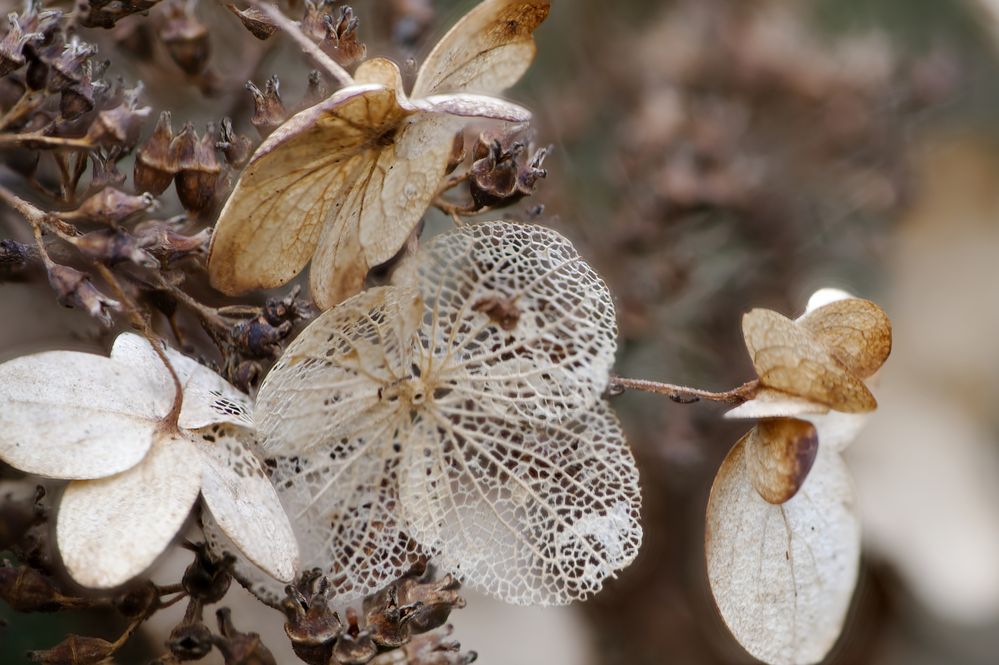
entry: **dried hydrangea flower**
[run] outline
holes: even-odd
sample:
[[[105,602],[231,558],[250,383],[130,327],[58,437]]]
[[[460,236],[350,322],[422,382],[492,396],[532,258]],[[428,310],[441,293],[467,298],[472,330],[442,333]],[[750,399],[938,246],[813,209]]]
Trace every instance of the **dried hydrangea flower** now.
[[[0,365],[0,397],[5,406],[0,415],[0,459],[23,471],[52,478],[70,479],[58,511],[56,533],[59,550],[70,574],[82,585],[98,588],[116,587],[146,569],[180,530],[199,494],[224,531],[248,558],[278,579],[291,580],[297,566],[297,548],[290,525],[277,496],[253,451],[255,444],[249,399],[208,368],[168,348],[164,349],[184,389],[176,426],[165,421],[172,408],[175,390],[171,376],[148,340],[127,332],[116,339],[110,358],[80,352],[52,351],[17,358]]]
[[[321,315],[292,343],[260,388],[256,414],[276,486],[298,530],[304,566],[321,566],[341,600],[357,599],[400,577],[421,554],[432,554],[443,570],[484,591],[514,604],[560,604],[588,596],[635,557],[641,538],[637,469],[615,416],[603,398],[617,341],[613,302],[604,283],[562,236],[541,227],[499,221],[463,227],[430,240],[392,286],[367,290]]]
[[[293,116],[270,135],[253,156],[220,214],[212,241],[209,269],[212,285],[229,295],[282,285],[297,275],[311,259],[310,280],[313,299],[324,310],[361,290],[367,271],[395,256],[418,223],[445,174],[455,133],[471,116],[525,123],[531,116],[525,109],[492,96],[515,84],[531,62],[535,49],[531,33],[548,14],[549,0],[486,0],[457,23],[434,48],[419,71],[410,96],[404,93],[398,68],[388,60],[374,59],[361,64],[355,74],[355,82],[324,101]]]
[[[860,526],[853,507],[853,487],[840,454],[856,435],[876,403],[864,381],[884,363],[891,349],[891,328],[886,314],[874,303],[827,289],[814,294],[804,315],[794,322],[767,310],[754,310],[743,319],[746,342],[762,384],[756,398],[728,412],[727,417],[762,419],[730,452],[716,475],[707,507],[706,550],[709,581],[723,619],[741,645],[755,657],[774,665],[806,665],[822,661],[840,634],[857,579],[860,550]]]

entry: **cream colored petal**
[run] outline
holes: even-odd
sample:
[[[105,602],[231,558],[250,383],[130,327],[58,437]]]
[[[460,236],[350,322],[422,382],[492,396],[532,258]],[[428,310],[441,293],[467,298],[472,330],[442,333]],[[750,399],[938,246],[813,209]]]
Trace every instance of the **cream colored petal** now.
[[[530,121],[531,117],[530,111],[516,104],[494,97],[465,93],[454,93],[456,94],[438,95],[429,97],[420,101],[422,106],[433,112],[453,114],[458,116],[487,118],[516,123],[525,123]]]
[[[253,427],[251,399],[209,368],[163,344],[163,348],[182,386],[183,400],[178,426],[185,429],[192,429],[215,423],[227,422],[246,427]],[[111,358],[143,372],[149,382],[157,387],[158,392],[172,397],[174,389],[173,383],[159,356],[144,337],[131,333],[123,333],[116,339],[111,352]]]
[[[159,432],[150,451],[139,464],[117,475],[99,480],[75,481],[68,485],[61,500],[57,516],[56,533],[59,551],[70,575],[82,585],[93,588],[111,588],[119,585],[146,570],[166,548],[181,528],[197,498],[202,482],[202,464],[194,444],[180,433]]]
[[[500,420],[476,409],[473,402],[428,408],[420,429],[406,444],[405,468],[400,491],[406,517],[406,529],[423,545],[438,552],[433,560],[469,585],[507,602],[524,605],[559,605],[582,599],[598,591],[606,579],[628,565],[636,556],[642,537],[638,472],[615,415],[602,400],[576,418],[550,427],[533,427],[523,422]]]
[[[296,540],[287,516],[261,463],[253,452],[253,436],[250,431],[230,424],[217,424],[191,432],[198,451],[204,461],[204,475],[202,485],[202,497],[220,528],[252,563],[279,581],[291,582],[297,572],[298,552]]]
[[[410,375],[414,356],[415,330],[422,317],[424,305],[415,294],[395,287],[382,287],[367,290],[324,313],[310,324],[289,346],[261,385],[256,406],[258,426],[268,454],[292,455],[334,442],[343,435],[374,425],[399,408],[384,390]]]
[[[816,291],[809,297],[804,314],[798,320],[816,309],[837,301],[855,298],[855,296],[848,292],[841,289],[829,287],[824,287]]]
[[[281,601],[286,597],[285,589],[288,583],[278,580],[249,560],[239,547],[237,547],[221,528],[209,510],[203,510],[201,516],[202,532],[209,550],[218,558],[228,554],[235,559],[232,571],[233,576],[241,585],[252,593],[263,603],[280,610]]]
[[[442,92],[474,92],[495,95],[516,83],[530,65],[536,50],[531,34],[547,16],[550,8],[549,0],[485,0],[463,17],[437,44],[421,66],[413,90],[412,97],[419,98]]]
[[[234,294],[284,284],[297,275],[313,255],[323,227],[342,205],[345,195],[356,183],[379,150],[380,142],[397,128],[407,112],[398,105],[395,93],[378,85],[345,87],[325,101],[294,116],[274,132],[258,149],[242,174],[220,215],[213,234],[209,262],[209,273],[213,286],[227,293]]]
[[[163,395],[139,373],[105,357],[79,352],[53,351],[17,358],[0,365],[0,459],[23,471],[49,477],[79,479],[109,476],[134,466],[146,455],[161,417],[169,411],[172,394]]]
[[[616,323],[613,301],[607,287],[564,237],[544,227],[503,222],[488,222],[466,226],[438,236],[423,246],[415,261],[417,269],[404,271],[398,278],[418,288],[430,311],[430,319],[421,329],[423,375],[437,377],[438,387],[451,393],[447,400],[474,400],[485,412],[498,417],[525,417],[539,423],[556,422],[568,414],[593,404],[606,388],[616,347]]]
[[[829,412],[830,407],[778,391],[765,388],[761,388],[752,399],[732,409],[725,413],[725,418],[736,419],[755,419],[779,417],[807,417],[813,414],[820,414]]]
[[[745,438],[735,445],[717,473],[708,503],[705,545],[708,577],[720,614],[739,643],[753,656],[771,665],[809,665],[822,661],[836,641],[842,629],[858,575],[860,547],[860,528],[854,512],[852,485],[839,455],[819,444],[819,454],[799,493],[782,505],[772,505],[761,498],[748,478]]]

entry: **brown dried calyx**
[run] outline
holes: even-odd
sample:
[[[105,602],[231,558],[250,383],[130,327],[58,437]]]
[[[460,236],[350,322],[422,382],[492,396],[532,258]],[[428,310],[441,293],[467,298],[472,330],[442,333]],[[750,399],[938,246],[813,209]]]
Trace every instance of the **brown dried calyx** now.
[[[220,559],[214,557],[203,543],[189,543],[184,546],[195,554],[195,559],[185,570],[182,580],[182,585],[185,592],[192,598],[200,600],[203,604],[209,604],[217,602],[223,598],[228,590],[232,580],[231,571],[235,559],[228,554]]]
[[[151,220],[138,224],[134,229],[133,234],[142,249],[155,257],[165,267],[180,259],[192,255],[206,255],[211,237],[211,229],[204,229],[193,235],[184,235],[177,230],[188,220],[184,215],[166,220]]]
[[[69,608],[90,606],[87,601],[63,595],[50,579],[39,571],[26,565],[15,566],[5,560],[0,563],[0,596],[14,611],[26,613],[37,612],[53,612]]]
[[[221,608],[216,613],[220,635],[214,637],[215,646],[219,649],[223,656],[226,665],[276,665],[276,659],[262,642],[259,635],[255,633],[243,633],[237,630],[232,623],[231,612],[228,608]]]
[[[136,156],[133,177],[135,186],[138,191],[147,192],[158,195],[165,191],[179,169],[176,156],[171,146],[174,137],[171,122],[171,113],[164,110],[160,115],[152,134],[138,152]]]
[[[285,122],[289,115],[281,99],[279,91],[280,83],[277,76],[272,76],[267,80],[263,92],[251,81],[246,82],[246,89],[253,95],[254,113],[250,120],[262,138],[266,138],[272,131]]]
[[[508,137],[494,137],[484,134],[479,137],[473,153],[474,161],[469,170],[469,189],[476,209],[504,207],[534,193],[538,180],[547,177],[547,171],[541,165],[551,150],[551,146],[538,149],[531,153],[527,143]]]
[[[170,6],[168,18],[159,32],[160,39],[176,64],[189,76],[197,76],[206,69],[210,53],[210,41],[207,27],[197,19],[193,12],[194,3],[173,2]]]
[[[167,649],[178,661],[198,660],[207,656],[213,647],[214,637],[203,620],[203,611],[204,603],[198,598],[191,598],[186,609],[184,619],[171,630],[166,643]]]
[[[27,655],[31,661],[48,665],[87,665],[104,662],[117,651],[118,645],[99,638],[82,636],[71,634],[56,646],[47,650],[29,651]]]
[[[242,168],[248,161],[252,153],[253,147],[252,141],[247,137],[236,133],[232,125],[230,118],[226,117],[221,122],[219,139],[215,147],[222,151],[227,163],[234,168]]]
[[[323,15],[323,24],[325,28],[325,35],[319,42],[319,47],[341,65],[347,67],[363,60],[366,55],[366,45],[358,40],[358,31],[359,19],[354,15],[351,6],[342,6],[335,17],[330,14]]]
[[[108,29],[113,28],[118,20],[136,13],[146,12],[160,2],[160,0],[88,0],[83,5],[84,11],[79,18],[80,24],[86,27],[98,27]]]
[[[4,76],[24,65],[27,61],[22,51],[27,44],[41,42],[45,36],[39,32],[26,32],[22,27],[17,14],[8,14],[9,30],[0,42],[0,76]]]
[[[278,29],[271,19],[263,12],[255,7],[251,7],[244,10],[239,9],[232,3],[225,5],[234,15],[238,17],[244,26],[252,35],[261,40],[265,40],[272,36]]]
[[[121,311],[121,304],[100,292],[93,284],[88,275],[68,266],[53,263],[47,266],[48,278],[51,286],[57,295],[57,300],[62,306],[83,309],[106,326],[110,326],[112,322],[111,311]]]
[[[86,139],[95,145],[127,151],[132,149],[137,144],[142,125],[151,112],[151,107],[138,105],[138,99],[143,89],[141,82],[133,88],[126,91],[120,103],[109,109],[99,112],[93,123],[87,131]]]
[[[185,209],[197,213],[207,210],[215,201],[219,181],[222,168],[216,154],[216,133],[213,125],[209,125],[205,134],[199,138],[191,123],[187,123],[179,134],[173,140],[171,147],[177,166],[175,184],[178,196]]]
[[[122,229],[117,229],[104,229],[85,234],[74,239],[73,243],[83,254],[107,264],[112,265],[126,261],[149,268],[157,268],[160,264],[158,260],[142,248],[140,239]]]
[[[125,193],[111,186],[107,186],[84,201],[77,209],[57,214],[61,219],[71,222],[92,222],[111,226],[115,226],[138,214],[155,209],[157,203],[153,196],[147,193],[136,196]]]

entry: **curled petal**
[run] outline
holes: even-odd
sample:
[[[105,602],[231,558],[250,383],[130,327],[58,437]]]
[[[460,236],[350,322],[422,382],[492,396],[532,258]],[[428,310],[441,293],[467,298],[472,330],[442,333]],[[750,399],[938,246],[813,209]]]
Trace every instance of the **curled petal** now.
[[[160,432],[145,458],[137,465],[117,475],[97,480],[75,481],[67,486],[58,510],[56,532],[59,549],[69,574],[80,584],[94,588],[112,588],[145,571],[166,548],[182,526],[197,498],[202,482],[202,466],[193,443],[180,433]]]

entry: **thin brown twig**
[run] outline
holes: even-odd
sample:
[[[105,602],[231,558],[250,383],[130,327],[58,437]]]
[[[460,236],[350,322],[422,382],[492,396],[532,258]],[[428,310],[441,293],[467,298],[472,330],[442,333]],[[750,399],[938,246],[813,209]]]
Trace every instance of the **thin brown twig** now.
[[[0,147],[15,146],[22,146],[26,144],[38,144],[50,147],[65,147],[77,149],[92,149],[96,147],[95,145],[85,138],[73,138],[49,136],[38,133],[34,133],[14,134],[6,133],[0,135]]]
[[[680,403],[692,403],[703,399],[737,405],[745,402],[754,397],[759,387],[759,380],[753,380],[745,383],[738,387],[728,391],[714,392],[683,386],[639,379],[631,379],[615,376],[611,376],[609,389],[628,390],[637,390],[666,396],[673,401]]]

